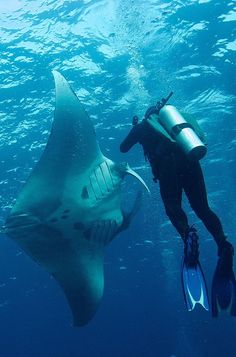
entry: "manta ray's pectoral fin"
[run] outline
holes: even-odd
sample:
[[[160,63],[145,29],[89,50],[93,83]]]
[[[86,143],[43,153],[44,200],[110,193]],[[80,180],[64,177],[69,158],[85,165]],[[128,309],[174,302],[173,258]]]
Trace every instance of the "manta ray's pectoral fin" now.
[[[42,223],[34,216],[27,213],[21,213],[10,216],[7,220],[5,230],[8,235],[17,242],[22,249],[35,261],[42,266],[52,275],[62,288],[72,311],[74,326],[82,326],[88,323],[95,314],[100,304],[103,293],[104,280],[103,265],[104,246],[107,240],[109,241],[116,227],[112,221],[109,225],[109,222],[94,222],[91,226],[91,233],[89,237],[86,233],[86,226],[83,231],[78,230],[74,237],[68,230],[68,237],[64,236],[63,232]]]
[[[82,326],[88,323],[95,314],[99,306],[103,294],[104,284],[103,260],[104,250],[104,246],[107,245],[117,232],[118,229],[115,220],[100,220],[92,222],[83,232],[84,238],[76,245],[71,249],[67,260],[65,256],[60,265],[58,270],[52,274],[62,288],[70,306],[73,316],[74,326]]]
[[[65,264],[60,264],[60,269],[52,274],[63,290],[70,307],[73,317],[73,326],[82,326],[87,324],[94,316],[100,304],[103,294],[104,285],[103,258],[103,249],[99,250],[90,250],[87,246],[79,248],[81,250],[70,255],[69,259],[65,260]]]

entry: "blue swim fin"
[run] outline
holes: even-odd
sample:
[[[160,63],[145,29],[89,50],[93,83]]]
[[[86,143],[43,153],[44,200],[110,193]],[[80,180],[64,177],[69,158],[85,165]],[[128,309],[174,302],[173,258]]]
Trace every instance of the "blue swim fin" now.
[[[183,290],[185,301],[188,311],[192,311],[195,308],[196,304],[202,305],[205,310],[209,311],[209,305],[208,294],[205,280],[201,266],[198,261],[194,266],[188,266],[184,257],[182,267],[182,282]]]
[[[191,227],[186,234],[185,243],[184,256],[182,266],[182,282],[183,290],[185,301],[188,311],[191,311],[195,308],[196,304],[201,304],[208,312],[209,308],[208,294],[204,275],[201,266],[199,262],[199,255],[198,236],[195,228]]]
[[[220,262],[218,262],[213,279],[212,286],[212,316],[216,318],[221,310],[228,310],[231,316],[236,316],[236,281],[234,273],[232,269],[226,274],[222,273],[220,266]]]
[[[233,263],[234,249],[231,243],[225,240],[219,245],[218,253],[219,257],[213,279],[212,286],[212,316],[216,318],[221,310],[228,310],[232,316],[236,316],[236,281],[235,276],[233,270]]]

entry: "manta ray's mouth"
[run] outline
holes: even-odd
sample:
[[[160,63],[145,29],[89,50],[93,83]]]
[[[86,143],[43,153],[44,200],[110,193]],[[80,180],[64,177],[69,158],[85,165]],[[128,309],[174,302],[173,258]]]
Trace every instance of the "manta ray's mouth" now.
[[[19,213],[21,214],[11,215],[6,221],[6,223],[4,227],[3,228],[4,232],[7,233],[13,232],[13,231],[21,229],[21,230],[34,227],[40,224],[41,223],[39,218],[29,213]]]

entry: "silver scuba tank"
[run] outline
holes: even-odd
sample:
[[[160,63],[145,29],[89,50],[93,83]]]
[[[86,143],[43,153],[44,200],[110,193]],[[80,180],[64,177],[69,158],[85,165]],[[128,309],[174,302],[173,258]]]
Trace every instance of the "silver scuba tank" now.
[[[164,105],[159,113],[159,121],[160,123],[168,133],[177,143],[190,160],[199,160],[205,156],[207,149],[206,147],[197,135],[194,130],[191,124],[187,122],[177,109],[171,105]]]

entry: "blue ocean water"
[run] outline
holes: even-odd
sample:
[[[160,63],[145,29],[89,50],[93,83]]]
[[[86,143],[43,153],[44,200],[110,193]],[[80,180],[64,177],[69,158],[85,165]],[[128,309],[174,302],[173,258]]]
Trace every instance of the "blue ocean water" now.
[[[169,1],[143,0],[0,0],[0,79],[0,157],[1,165],[0,178],[1,226],[29,174],[42,153],[48,138],[53,118],[55,96],[52,69],[59,70],[69,81],[94,122],[99,142],[104,154],[115,161],[128,161],[146,181],[153,194],[144,196],[143,206],[129,229],[118,236],[105,251],[105,292],[101,307],[90,324],[82,328],[71,328],[72,316],[62,292],[54,280],[25,254],[7,236],[1,235],[0,264],[0,355],[4,357],[22,356],[49,357],[111,357],[141,356],[154,357],[210,357],[236,357],[236,343],[235,336],[236,320],[225,315],[217,319],[199,308],[190,314],[185,309],[180,280],[181,242],[165,215],[157,184],[153,184],[150,170],[138,147],[125,156],[119,153],[119,144],[130,128],[131,117],[135,114],[142,116],[147,107],[174,90],[172,103],[179,108],[192,114],[198,119],[208,138],[208,156],[202,160],[211,206],[220,216],[227,234],[236,246],[235,162],[236,142],[235,109],[236,105],[235,73],[236,61],[236,5],[234,1],[201,0]],[[185,202],[191,223],[195,223],[201,237],[201,259],[209,288],[216,263],[216,248],[210,236]],[[139,185],[128,178],[122,190],[132,198]]]

